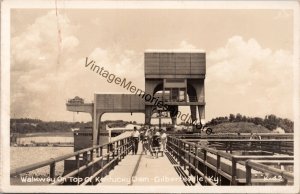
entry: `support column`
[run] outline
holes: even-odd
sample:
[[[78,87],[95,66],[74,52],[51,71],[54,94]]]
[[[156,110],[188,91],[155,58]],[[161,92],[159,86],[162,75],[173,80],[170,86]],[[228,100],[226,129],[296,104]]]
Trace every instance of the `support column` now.
[[[204,119],[205,117],[205,115],[204,106],[199,105],[198,107],[199,119]]]
[[[93,125],[93,146],[98,145],[99,145],[100,141],[99,143],[99,123],[101,122],[101,118],[104,113],[105,112],[97,112],[97,110],[95,114],[94,112]]]
[[[191,115],[192,123],[197,119],[197,115],[196,117],[197,111],[196,106],[192,105],[190,107]]]
[[[152,106],[146,105],[145,108],[145,125],[150,125],[151,123],[152,110]]]
[[[196,122],[197,118],[197,114],[196,116],[197,112],[197,107],[193,105],[191,107],[190,105],[191,115],[192,122],[191,120],[192,124],[193,124],[195,120]],[[196,130],[196,126],[195,125],[192,125],[193,129],[194,132]]]
[[[169,106],[169,109],[172,122],[173,127],[175,127],[177,119],[178,111],[178,106]]]
[[[97,103],[96,94],[94,94],[93,115],[93,121],[92,119],[93,125],[93,146],[97,145],[98,128],[98,123],[97,108]]]
[[[93,137],[93,146],[97,145],[97,118],[96,114],[94,114],[93,118],[92,122],[93,120],[93,135],[92,133]]]
[[[197,83],[193,83],[193,85],[196,91],[197,101],[200,102],[205,102],[205,92],[204,81],[203,79],[199,79],[198,78]]]
[[[197,84],[195,88],[196,88],[197,98],[198,102],[206,103],[205,102],[205,91],[204,80],[200,80],[199,83],[201,84]],[[198,106],[199,118],[200,119],[204,119],[205,117],[205,110],[204,105],[200,105],[202,106]]]

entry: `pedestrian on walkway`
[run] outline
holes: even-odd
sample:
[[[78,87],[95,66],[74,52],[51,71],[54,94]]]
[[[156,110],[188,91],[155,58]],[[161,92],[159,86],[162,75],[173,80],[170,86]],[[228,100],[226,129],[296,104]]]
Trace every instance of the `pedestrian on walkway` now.
[[[163,152],[166,151],[167,136],[166,132],[164,131],[166,130],[161,129],[161,138],[162,150]]]
[[[153,129],[151,128],[147,130],[146,133],[147,138],[148,142],[148,149],[151,155],[153,155],[152,143],[153,137]]]
[[[132,145],[133,151],[132,149],[133,154],[134,154],[136,155],[138,150],[138,146],[140,135],[140,134],[136,127],[134,127],[134,130],[132,134]]]
[[[152,147],[154,155],[154,157],[158,158],[158,152],[159,152],[161,148],[160,149],[161,145],[161,141],[160,134],[158,131],[154,134],[152,142]]]
[[[142,132],[141,130],[140,139],[142,143],[142,145],[143,151],[141,152],[147,154],[148,146],[148,141],[147,132],[147,128],[146,126]]]

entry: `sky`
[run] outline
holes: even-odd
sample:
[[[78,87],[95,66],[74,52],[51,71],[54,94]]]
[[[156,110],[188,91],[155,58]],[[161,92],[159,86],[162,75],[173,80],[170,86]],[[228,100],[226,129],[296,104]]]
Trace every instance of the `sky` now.
[[[62,9],[55,10],[51,9],[13,9],[11,15],[11,117],[22,117],[35,118],[47,121],[91,121],[90,115],[83,113],[76,114],[66,111],[65,102],[70,98],[77,96],[84,98],[86,102],[92,102],[94,92],[129,92],[119,86],[109,82],[84,67],[86,56],[95,61],[97,65],[104,67],[109,72],[132,81],[138,88],[144,88],[144,51],[148,49],[200,49],[206,51],[206,66],[207,70],[205,82],[206,120],[220,116],[228,116],[229,113],[263,117],[270,114],[285,118],[293,119],[293,10],[210,10],[200,9],[186,10],[124,9],[82,9],[78,10]],[[103,119],[117,119],[144,122],[144,114],[104,114]]]

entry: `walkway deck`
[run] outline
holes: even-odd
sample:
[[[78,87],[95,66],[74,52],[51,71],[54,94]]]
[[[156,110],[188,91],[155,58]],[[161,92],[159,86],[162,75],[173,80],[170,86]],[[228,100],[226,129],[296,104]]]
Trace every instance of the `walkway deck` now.
[[[162,157],[160,153],[158,158],[153,158],[149,153],[146,155],[141,153],[142,149],[141,142],[139,145],[138,154],[136,155],[128,154],[115,168],[115,169],[110,172],[107,176],[103,178],[101,183],[97,184],[100,186],[107,185],[117,185],[121,186],[130,185],[136,186],[141,185],[169,185],[167,186],[174,185],[180,185],[184,186],[184,184],[174,167],[175,163],[171,163],[166,154]]]

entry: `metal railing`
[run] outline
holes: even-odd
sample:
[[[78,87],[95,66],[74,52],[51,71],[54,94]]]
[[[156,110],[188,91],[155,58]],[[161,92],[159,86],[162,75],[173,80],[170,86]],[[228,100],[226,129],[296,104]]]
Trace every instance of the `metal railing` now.
[[[187,139],[187,140],[191,139],[195,140],[200,139],[238,139],[236,138],[243,139],[250,139],[252,135],[249,133],[242,133],[239,135],[236,133],[221,133],[206,135],[205,133],[200,135],[200,133],[198,134],[187,134],[173,133],[172,136],[180,137],[182,139]],[[293,139],[294,135],[293,133],[278,134],[276,133],[257,133],[256,137],[259,136],[260,136],[261,139]]]
[[[89,168],[93,168],[95,164],[100,164],[100,168],[96,172],[92,171],[92,175],[87,179],[83,179],[83,181],[77,183],[84,185],[88,184],[93,183],[94,178],[98,176],[103,176],[107,174],[115,165],[129,153],[132,147],[131,137],[128,137],[105,144],[96,146],[89,148],[84,149],[76,152],[53,158],[40,162],[28,165],[11,170],[10,175],[12,177],[38,169],[47,166],[51,167],[49,173],[51,182],[49,184],[58,185],[63,184],[71,177],[75,176],[79,177],[81,172]],[[55,180],[56,176],[55,171],[55,167],[58,162],[62,162],[68,159],[74,158],[75,156],[76,169],[63,176],[59,180]],[[106,151],[106,153],[103,152]]]
[[[236,140],[230,139],[214,139],[212,140],[208,139],[207,141],[209,146],[215,148],[219,150],[224,150],[231,153],[234,151],[251,151],[258,150],[272,154],[276,153],[283,154],[293,155],[293,140],[284,139],[282,140],[277,139],[273,140],[267,139],[260,140],[254,139],[251,140],[247,139],[240,139]]]
[[[263,151],[268,152],[272,154],[276,153],[283,154],[293,155],[294,151],[294,147],[293,134],[281,134],[263,133],[258,135],[260,139],[253,139],[250,134],[237,135],[235,134],[215,134],[207,135],[185,134],[187,135],[181,134],[172,134],[172,136],[191,142],[196,143],[200,143],[205,142],[211,147],[215,148],[219,150],[224,150],[231,153],[234,151],[240,151],[259,150]]]
[[[203,184],[206,185],[222,185],[222,183],[218,181],[218,183],[211,179],[212,174],[217,180],[222,180],[222,177],[230,181],[230,185],[245,184],[245,177],[240,176],[241,168],[245,168],[245,166],[248,160],[287,160],[292,161],[294,157],[290,156],[242,156],[234,155],[218,150],[183,140],[173,136],[168,136],[167,147],[169,151],[174,158],[179,162],[180,166],[183,166],[184,170],[188,170],[189,175],[194,174],[195,178],[195,184],[199,181],[198,177],[202,177],[204,181]],[[247,163],[251,168],[255,169],[257,167],[250,162]],[[247,175],[249,180],[249,173],[251,174],[251,170],[249,171],[249,166]],[[276,174],[280,173],[273,169],[272,173]],[[270,181],[265,180],[264,183],[266,184],[270,184]],[[292,178],[291,176],[283,178]],[[231,167],[225,167],[226,165]],[[289,182],[293,182],[290,179]],[[284,185],[287,182],[283,182]]]
[[[253,180],[252,175],[252,169],[259,171],[268,173],[274,176],[272,177],[265,177],[262,179],[254,179],[256,185],[257,184],[262,184],[267,180],[271,180],[275,183],[277,183],[285,185],[289,184],[293,184],[294,178],[293,173],[287,172],[288,171],[278,169],[271,166],[269,165],[272,164],[277,164],[281,163],[292,165],[294,164],[294,162],[290,160],[282,161],[266,161],[252,160],[248,160],[245,162],[246,168],[246,185],[252,185]]]

